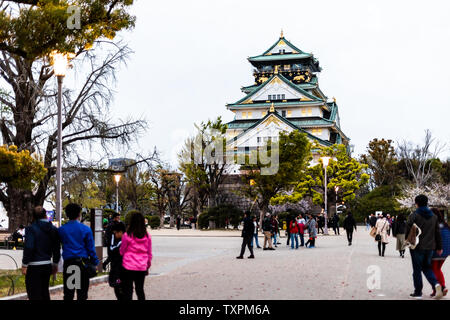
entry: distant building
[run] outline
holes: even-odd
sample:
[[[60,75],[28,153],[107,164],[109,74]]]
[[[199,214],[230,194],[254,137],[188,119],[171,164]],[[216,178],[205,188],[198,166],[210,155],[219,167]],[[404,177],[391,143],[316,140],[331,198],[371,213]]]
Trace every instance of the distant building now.
[[[135,162],[135,160],[126,158],[118,158],[116,159],[109,159],[109,168],[113,170],[119,171],[123,171],[126,166],[131,164]]]
[[[252,150],[256,150],[269,140],[276,141],[280,132],[289,132],[297,130],[306,134],[309,140],[316,141],[322,146],[330,146],[334,144],[345,144],[350,151],[349,139],[344,133],[341,128],[338,106],[334,98],[330,100],[322,91],[319,86],[318,75],[321,71],[318,61],[313,54],[304,52],[285,39],[282,32],[280,37],[270,48],[260,55],[248,58],[249,63],[255,68],[253,74],[255,81],[253,85],[240,88],[246,96],[236,102],[226,105],[227,109],[236,114],[234,120],[228,123],[227,138],[229,145],[233,146],[235,154],[249,154]],[[313,163],[317,162],[319,155],[314,155]]]

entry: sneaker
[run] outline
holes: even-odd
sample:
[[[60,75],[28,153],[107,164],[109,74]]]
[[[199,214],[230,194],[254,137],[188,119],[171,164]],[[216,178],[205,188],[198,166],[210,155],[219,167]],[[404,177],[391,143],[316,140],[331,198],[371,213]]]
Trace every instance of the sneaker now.
[[[250,259],[254,259],[255,258],[254,255],[251,255],[247,258]]]
[[[276,250],[273,248],[267,248],[270,250]]]
[[[448,292],[448,290],[445,286],[443,289],[443,295],[446,296]]]
[[[263,248],[261,246],[257,246],[258,250],[259,249]]]
[[[410,297],[414,299],[418,299],[418,300],[422,299],[422,295],[421,294],[413,293],[414,294],[410,294]]]
[[[267,247],[263,248],[263,250],[269,250],[269,248],[265,248]]]
[[[238,256],[238,257],[235,258],[237,259],[243,259],[243,257],[242,256]]]
[[[443,293],[442,286],[439,284],[438,283],[435,287],[436,292],[435,299],[441,299],[443,297]]]
[[[315,246],[311,246],[310,244],[309,248],[315,248]]]

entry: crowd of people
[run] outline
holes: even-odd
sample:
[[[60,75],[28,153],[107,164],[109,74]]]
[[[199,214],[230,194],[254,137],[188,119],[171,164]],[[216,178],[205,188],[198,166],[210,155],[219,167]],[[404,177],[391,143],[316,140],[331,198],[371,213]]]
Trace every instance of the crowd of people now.
[[[22,267],[22,272],[25,276],[26,289],[29,300],[50,300],[49,287],[51,275],[56,275],[61,257],[63,258],[63,270],[64,300],[73,300],[76,294],[78,300],[88,300],[89,280],[97,274],[97,267],[100,262],[97,256],[92,230],[80,221],[82,209],[78,204],[71,203],[64,208],[69,221],[57,229],[47,218],[45,209],[41,207],[35,207],[33,215],[33,223],[26,228]],[[147,230],[144,217],[140,212],[132,212],[127,227],[120,219],[120,215],[115,213],[112,220],[107,226],[105,234],[108,256],[103,266],[110,264],[109,283],[113,289],[118,300],[131,300],[134,286],[138,300],[145,300],[144,282],[150,268],[152,259],[152,246],[151,237]]]

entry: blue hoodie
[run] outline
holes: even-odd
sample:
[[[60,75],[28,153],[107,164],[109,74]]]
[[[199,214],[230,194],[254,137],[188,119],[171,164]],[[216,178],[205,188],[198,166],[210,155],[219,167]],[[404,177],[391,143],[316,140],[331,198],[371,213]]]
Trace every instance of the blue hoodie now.
[[[61,239],[63,250],[62,256],[64,260],[79,258],[92,258],[97,266],[99,262],[96,254],[94,241],[92,232],[90,228],[76,220],[71,220],[59,228],[59,234]]]

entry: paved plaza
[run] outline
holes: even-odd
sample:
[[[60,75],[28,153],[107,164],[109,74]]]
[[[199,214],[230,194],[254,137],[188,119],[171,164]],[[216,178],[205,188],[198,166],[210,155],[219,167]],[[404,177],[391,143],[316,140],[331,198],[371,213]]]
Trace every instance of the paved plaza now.
[[[391,238],[384,257],[379,257],[376,244],[364,228],[360,227],[354,235],[354,246],[348,246],[345,235],[341,228],[341,236],[318,236],[315,249],[302,248],[293,250],[286,246],[286,238],[283,237],[276,251],[265,251],[256,248],[256,259],[237,260],[241,243],[240,233],[236,231],[218,231],[170,230],[152,231],[153,238],[153,264],[145,284],[145,290],[148,300],[163,299],[261,299],[265,300],[316,299],[336,300],[345,299],[385,299],[390,300],[407,299],[413,290],[412,281],[412,268],[408,251],[405,259],[401,259],[395,249],[395,238]],[[89,299],[115,299],[113,291],[107,284],[92,285],[89,294]],[[428,299],[431,289],[424,278],[424,299]],[[450,263],[446,262],[443,268],[445,275],[450,278]],[[52,299],[62,299],[62,293],[55,293]],[[379,289],[376,288],[376,282],[369,281],[379,278]],[[375,284],[368,288],[368,282]]]

